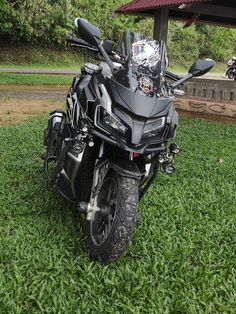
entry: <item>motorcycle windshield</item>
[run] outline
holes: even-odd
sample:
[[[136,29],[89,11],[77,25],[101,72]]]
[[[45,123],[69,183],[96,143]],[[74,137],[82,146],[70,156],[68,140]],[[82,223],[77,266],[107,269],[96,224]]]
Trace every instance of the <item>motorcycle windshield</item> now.
[[[138,91],[142,94],[151,97],[155,96],[160,97],[169,97],[170,93],[168,85],[165,78],[165,73],[168,63],[166,48],[165,43],[161,41],[152,40],[137,33],[131,32],[127,30],[124,34],[120,49],[122,54],[126,59],[121,70],[115,75],[116,80],[121,84],[134,92]]]

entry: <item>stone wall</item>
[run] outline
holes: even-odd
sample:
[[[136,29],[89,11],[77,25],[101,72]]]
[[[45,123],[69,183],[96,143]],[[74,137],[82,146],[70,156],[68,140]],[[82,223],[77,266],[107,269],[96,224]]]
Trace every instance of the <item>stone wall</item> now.
[[[185,85],[181,88],[186,92],[186,96],[182,97],[176,97],[176,103],[175,101],[176,108],[189,111],[213,114],[230,117],[236,118],[236,81],[229,80],[209,79],[194,79],[184,84]]]

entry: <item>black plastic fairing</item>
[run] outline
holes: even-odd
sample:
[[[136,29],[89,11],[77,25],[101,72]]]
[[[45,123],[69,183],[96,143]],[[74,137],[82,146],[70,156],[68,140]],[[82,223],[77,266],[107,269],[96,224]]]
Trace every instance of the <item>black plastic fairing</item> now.
[[[163,151],[162,144],[168,139],[174,136],[174,131],[178,123],[177,118],[173,121],[174,114],[173,97],[168,97],[146,96],[141,94],[139,90],[135,91],[130,90],[116,82],[105,78],[100,74],[91,75],[83,73],[81,76],[74,80],[72,87],[72,94],[74,91],[77,95],[78,102],[86,116],[90,119],[91,133],[100,138],[127,151],[143,153],[148,152]],[[110,127],[103,125],[93,125],[97,105],[101,105],[100,92],[98,87],[100,83],[106,87],[112,102],[112,112],[128,130],[125,135]],[[148,133],[149,129],[158,130],[155,136],[143,136]]]
[[[128,144],[133,145],[148,144],[152,142],[160,143],[164,141],[166,136],[168,132],[169,126],[172,124],[178,124],[178,117],[176,117],[177,113],[173,108],[173,103],[169,103],[169,104],[162,113],[154,118],[148,118],[137,116],[131,115],[125,112],[120,108],[113,106],[113,110],[114,114],[118,117],[123,124],[129,128],[129,132],[125,135],[125,140]],[[158,131],[155,137],[145,138],[144,133],[150,129],[155,129],[155,125]],[[175,117],[175,121],[171,120]]]
[[[76,99],[78,99],[79,105],[83,111],[85,113],[86,113],[89,118],[93,121],[93,119],[95,108],[95,104],[99,104],[97,97],[94,87],[92,83],[92,75],[84,74],[82,74],[74,80],[71,89],[69,90],[68,97],[71,95],[75,94],[77,95]]]
[[[141,91],[137,89],[134,91],[124,86],[113,80],[109,79],[109,82],[112,94],[113,100],[116,105],[120,106],[134,114],[142,117],[149,118],[165,115],[168,113],[170,105],[173,103],[173,97],[159,97],[156,95],[151,96],[143,95]]]

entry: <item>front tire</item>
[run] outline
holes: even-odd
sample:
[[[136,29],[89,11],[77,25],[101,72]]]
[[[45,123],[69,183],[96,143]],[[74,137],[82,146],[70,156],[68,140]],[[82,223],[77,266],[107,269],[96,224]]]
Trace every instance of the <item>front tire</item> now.
[[[135,179],[119,175],[116,171],[111,171],[106,177],[103,182],[100,190],[98,193],[98,206],[101,210],[95,214],[95,218],[94,221],[86,221],[85,227],[85,231],[87,238],[87,243],[91,256],[94,260],[98,260],[104,263],[114,262],[125,250],[132,236],[137,220],[138,196],[138,185],[139,181]]]

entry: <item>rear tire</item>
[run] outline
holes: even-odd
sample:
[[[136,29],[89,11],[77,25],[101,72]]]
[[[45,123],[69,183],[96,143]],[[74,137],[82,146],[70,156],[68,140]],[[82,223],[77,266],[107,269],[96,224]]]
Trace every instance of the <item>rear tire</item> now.
[[[87,237],[87,245],[90,251],[91,256],[94,260],[98,260],[104,263],[114,262],[125,250],[132,236],[137,220],[138,196],[138,189],[139,181],[132,178],[122,176],[112,170],[106,177],[103,182],[100,190],[98,193],[98,205],[102,210],[96,213],[94,221],[86,221],[85,226],[85,233]]]
[[[229,79],[233,79],[235,74],[234,75],[234,71],[233,70],[229,70],[227,74]]]

